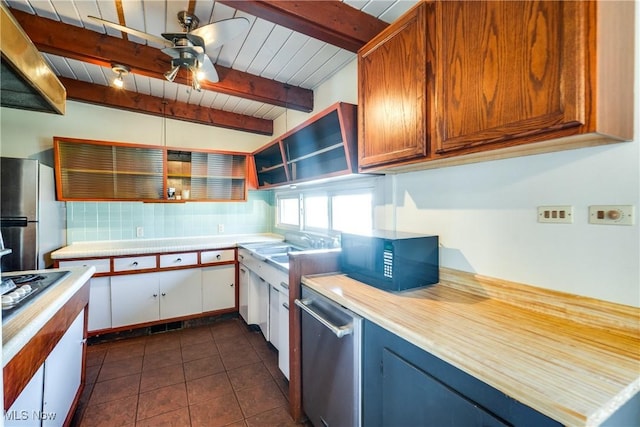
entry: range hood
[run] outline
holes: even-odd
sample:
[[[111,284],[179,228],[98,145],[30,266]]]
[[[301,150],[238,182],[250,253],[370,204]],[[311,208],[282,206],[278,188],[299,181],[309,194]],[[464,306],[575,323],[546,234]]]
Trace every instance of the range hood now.
[[[1,57],[0,80],[0,105],[4,107],[16,108],[61,114],[65,114],[66,90],[37,49],[3,3],[0,3],[0,49]]]

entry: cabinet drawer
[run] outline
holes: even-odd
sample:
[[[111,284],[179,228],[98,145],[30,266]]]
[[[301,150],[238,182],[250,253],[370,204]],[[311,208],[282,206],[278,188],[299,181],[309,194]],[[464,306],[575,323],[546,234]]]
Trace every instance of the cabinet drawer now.
[[[132,257],[118,258],[114,259],[114,272],[131,271],[141,270],[148,269],[152,269],[157,267],[156,258],[155,256],[141,256],[137,257]]]
[[[162,255],[160,257],[160,268],[176,267],[194,265],[198,264],[197,256],[197,252],[191,252],[187,253],[182,253]]]
[[[201,263],[204,264],[222,262],[235,261],[235,254],[233,249],[224,249],[226,250],[205,251],[201,252]]]
[[[59,268],[78,267],[83,267],[94,266],[96,270],[96,273],[110,273],[110,258],[102,258],[100,259],[91,259],[64,261],[59,261]]]

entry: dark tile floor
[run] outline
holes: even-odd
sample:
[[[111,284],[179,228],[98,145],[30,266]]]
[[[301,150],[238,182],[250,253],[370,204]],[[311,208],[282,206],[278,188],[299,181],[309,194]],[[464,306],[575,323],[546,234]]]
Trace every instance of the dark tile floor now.
[[[87,346],[87,361],[86,386],[74,417],[73,426],[174,426],[178,427],[187,426],[295,426],[288,412],[288,383],[277,367],[277,352],[267,344],[260,332],[250,331],[241,319],[228,319],[211,325]]]

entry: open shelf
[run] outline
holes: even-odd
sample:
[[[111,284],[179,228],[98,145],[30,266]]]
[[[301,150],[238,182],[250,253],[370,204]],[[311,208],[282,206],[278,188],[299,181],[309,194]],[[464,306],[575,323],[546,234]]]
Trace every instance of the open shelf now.
[[[266,188],[333,176],[344,175],[357,172],[356,156],[357,133],[356,114],[356,105],[344,103],[337,103],[253,153],[256,169],[258,188]]]

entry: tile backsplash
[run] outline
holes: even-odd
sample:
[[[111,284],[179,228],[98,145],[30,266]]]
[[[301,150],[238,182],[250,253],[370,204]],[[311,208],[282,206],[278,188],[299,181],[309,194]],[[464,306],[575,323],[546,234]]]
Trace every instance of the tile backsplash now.
[[[247,202],[202,202],[168,203],[114,202],[67,202],[67,243],[85,241],[124,240],[140,238],[158,238],[228,234],[268,233],[273,231],[275,210],[273,192],[269,191],[249,191]],[[142,227],[143,237],[137,237],[137,227]],[[224,233],[219,233],[219,225],[224,228]]]

